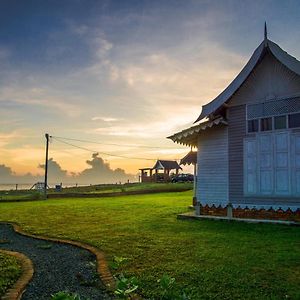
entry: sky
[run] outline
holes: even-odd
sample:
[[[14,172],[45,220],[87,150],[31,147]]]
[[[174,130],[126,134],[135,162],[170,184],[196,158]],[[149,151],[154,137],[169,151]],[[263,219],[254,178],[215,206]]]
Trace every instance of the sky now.
[[[192,125],[201,112],[201,106],[215,98],[233,79],[246,63],[263,38],[263,22],[267,21],[269,38],[277,43],[287,52],[300,59],[300,1],[209,1],[201,0],[173,1],[64,0],[25,1],[0,0],[0,167],[14,176],[23,176],[29,172],[34,176],[42,174],[45,152],[45,133],[58,137],[62,137],[87,141],[83,142],[70,140],[52,139],[49,150],[49,158],[69,175],[79,174],[93,167],[87,162],[95,158],[94,153],[112,172],[118,168],[127,174],[137,174],[139,168],[153,166],[156,159],[181,159],[190,149],[175,144],[166,137]]]

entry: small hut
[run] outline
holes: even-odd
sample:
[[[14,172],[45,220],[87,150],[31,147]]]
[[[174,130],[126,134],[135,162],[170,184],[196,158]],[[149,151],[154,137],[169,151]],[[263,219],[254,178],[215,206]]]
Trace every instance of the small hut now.
[[[164,160],[158,160],[152,168],[144,168],[140,169],[141,173],[141,182],[169,182],[171,181],[170,174],[172,170],[174,170],[176,175],[177,175],[182,168],[180,166],[177,162],[178,161]]]

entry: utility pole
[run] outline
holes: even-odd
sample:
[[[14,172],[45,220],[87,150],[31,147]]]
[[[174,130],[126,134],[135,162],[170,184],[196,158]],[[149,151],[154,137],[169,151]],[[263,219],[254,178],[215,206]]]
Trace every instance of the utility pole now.
[[[45,134],[46,142],[46,150],[45,167],[45,173],[44,186],[44,190],[45,198],[47,198],[47,186],[48,170],[48,155],[49,139],[49,134],[47,133]]]

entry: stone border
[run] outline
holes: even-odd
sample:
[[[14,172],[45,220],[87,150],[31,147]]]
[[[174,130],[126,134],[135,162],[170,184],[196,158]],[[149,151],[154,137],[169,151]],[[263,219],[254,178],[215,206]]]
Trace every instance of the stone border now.
[[[104,284],[108,290],[113,291],[115,290],[116,284],[115,280],[110,271],[106,260],[103,252],[92,246],[87,244],[82,243],[78,241],[69,240],[52,238],[43,236],[30,234],[24,231],[19,224],[11,222],[0,222],[1,224],[13,225],[14,231],[22,235],[33,238],[48,241],[64,244],[68,244],[76,247],[85,249],[92,253],[96,256],[97,264],[97,271],[99,275],[101,280]]]
[[[21,299],[22,295],[25,290],[25,288],[31,280],[33,276],[34,272],[32,261],[22,253],[5,250],[1,249],[0,252],[14,257],[18,260],[21,264],[22,273],[20,277],[11,288],[9,288],[2,298],[2,300],[17,300]]]

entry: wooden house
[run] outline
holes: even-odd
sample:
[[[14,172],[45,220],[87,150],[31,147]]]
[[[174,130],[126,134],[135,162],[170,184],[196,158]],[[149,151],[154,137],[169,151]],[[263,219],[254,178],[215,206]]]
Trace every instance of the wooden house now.
[[[203,106],[199,118],[195,121],[196,125],[170,136],[174,142],[198,148],[197,161],[197,214],[229,217],[271,219],[300,221],[300,62],[280,48],[277,44],[267,38],[266,26],[264,39],[254,52],[249,61],[227,88],[211,102]]]
[[[174,171],[177,176],[178,173],[180,169],[181,171],[181,167],[179,165],[176,161],[166,160],[158,160],[152,168],[144,168],[140,169],[141,173],[140,178],[141,178],[141,182],[169,182],[171,181],[170,174],[171,171]]]

